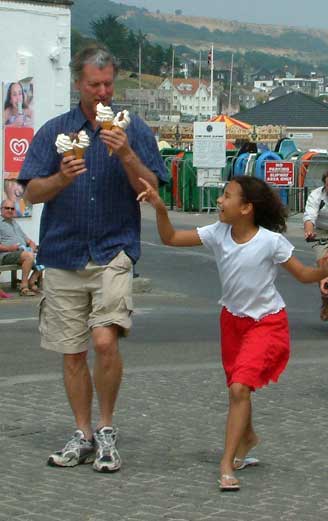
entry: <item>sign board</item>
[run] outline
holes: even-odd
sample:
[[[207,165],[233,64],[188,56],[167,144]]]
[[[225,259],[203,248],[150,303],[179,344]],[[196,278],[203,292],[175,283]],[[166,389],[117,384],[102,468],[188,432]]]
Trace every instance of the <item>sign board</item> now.
[[[220,168],[218,169],[197,169],[197,186],[200,187],[216,187],[223,186],[224,184],[222,180],[222,169]]]
[[[200,168],[206,168],[216,169],[225,166],[226,162],[226,127],[225,123],[217,122],[194,122],[193,127],[193,166]]]
[[[284,161],[279,162],[275,161],[265,161],[265,176],[264,180],[269,184],[280,186],[294,186],[294,162]]]
[[[298,132],[292,132],[288,134],[288,137],[294,139],[301,139],[308,140],[313,139],[313,133],[308,133],[302,132],[304,133]]]

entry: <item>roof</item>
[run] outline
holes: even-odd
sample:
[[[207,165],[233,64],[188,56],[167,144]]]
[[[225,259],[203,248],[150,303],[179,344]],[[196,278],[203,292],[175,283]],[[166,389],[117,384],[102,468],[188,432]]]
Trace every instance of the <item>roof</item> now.
[[[70,6],[74,4],[74,0],[8,0],[14,2],[12,3],[31,4],[44,5],[63,6]]]
[[[276,98],[273,100],[255,107],[233,115],[235,118],[253,125],[277,125],[291,127],[328,127],[328,105],[310,96],[300,92],[292,92],[292,93]]]
[[[188,79],[174,78],[173,81],[174,87],[183,95],[194,95],[197,91],[199,87],[199,79],[195,79],[189,78]],[[200,80],[200,84],[206,86],[204,87],[208,88],[209,83],[205,80]]]

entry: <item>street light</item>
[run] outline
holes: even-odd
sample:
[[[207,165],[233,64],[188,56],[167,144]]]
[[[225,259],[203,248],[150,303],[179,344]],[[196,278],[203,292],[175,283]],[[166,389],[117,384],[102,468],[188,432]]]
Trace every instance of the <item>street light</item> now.
[[[179,147],[180,147],[180,143],[181,135],[180,131],[179,124],[177,124],[175,132],[175,136],[176,146]]]

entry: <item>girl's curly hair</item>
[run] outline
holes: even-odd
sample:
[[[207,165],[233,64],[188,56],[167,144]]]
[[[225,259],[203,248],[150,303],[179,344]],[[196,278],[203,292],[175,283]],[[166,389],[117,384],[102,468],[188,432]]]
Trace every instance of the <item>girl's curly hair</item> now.
[[[245,203],[250,203],[253,205],[254,213],[254,224],[276,232],[282,232],[286,231],[286,221],[288,214],[287,208],[283,204],[277,192],[262,180],[254,177],[244,176],[235,176],[230,180],[238,183],[240,185],[242,192],[242,198]]]

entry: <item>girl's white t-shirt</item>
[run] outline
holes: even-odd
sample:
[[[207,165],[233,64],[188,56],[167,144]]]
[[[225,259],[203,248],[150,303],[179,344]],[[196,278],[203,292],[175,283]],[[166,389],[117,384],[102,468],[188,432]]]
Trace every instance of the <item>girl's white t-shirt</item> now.
[[[200,239],[204,245],[214,253],[222,285],[222,296],[219,302],[235,315],[240,316],[247,316],[258,320],[269,314],[276,313],[286,306],[274,284],[277,274],[277,265],[286,261],[291,257],[294,247],[283,235],[260,227],[255,236],[245,244],[239,244],[234,241],[231,234],[231,225],[219,222],[215,224],[197,228]]]

